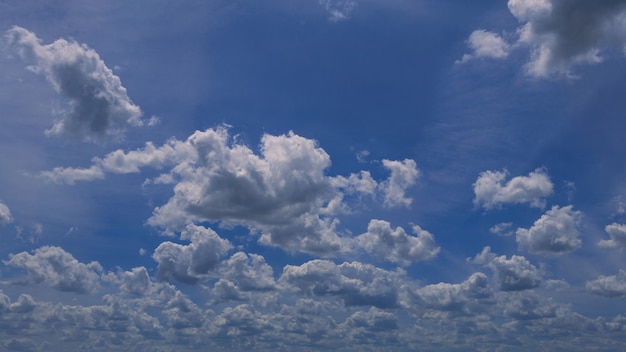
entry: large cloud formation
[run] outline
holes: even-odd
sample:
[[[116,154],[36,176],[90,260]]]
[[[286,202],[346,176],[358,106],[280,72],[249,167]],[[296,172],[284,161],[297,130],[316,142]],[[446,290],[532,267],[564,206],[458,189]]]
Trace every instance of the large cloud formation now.
[[[625,19],[626,9],[626,0],[593,1],[581,0],[562,1],[558,0],[508,0],[509,11],[521,24],[517,31],[519,37],[513,44],[503,43],[501,37],[495,33],[485,32],[480,36],[490,39],[474,40],[480,31],[473,32],[468,42],[474,53],[465,55],[461,61],[465,62],[472,58],[487,57],[502,59],[506,57],[505,47],[528,48],[530,52],[530,60],[525,66],[525,70],[528,75],[536,77],[546,77],[554,75],[572,76],[571,67],[578,64],[593,64],[603,61],[601,53],[605,48],[615,47],[623,51],[626,41],[626,23]],[[502,47],[502,51],[495,50]]]
[[[143,125],[141,109],[131,102],[120,80],[104,62],[96,52],[85,45],[63,39],[59,39],[50,44],[42,45],[40,39],[32,32],[17,26],[7,31],[5,37],[10,47],[17,51],[23,59],[35,62],[29,69],[38,73],[42,73],[58,93],[68,100],[68,111],[62,112],[59,120],[46,132],[50,134],[61,134],[71,138],[101,142],[112,137],[120,137],[128,125]]]

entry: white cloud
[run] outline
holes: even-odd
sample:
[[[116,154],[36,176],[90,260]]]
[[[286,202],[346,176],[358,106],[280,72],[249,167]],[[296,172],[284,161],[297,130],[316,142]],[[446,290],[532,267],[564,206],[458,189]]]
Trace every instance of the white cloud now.
[[[549,299],[546,299],[531,291],[526,292],[514,294],[507,297],[504,304],[504,314],[518,321],[524,321],[556,317],[558,306]]]
[[[369,221],[367,232],[358,236],[354,240],[356,245],[369,253],[373,253],[377,257],[382,260],[388,260],[403,266],[407,266],[414,262],[434,259],[439,252],[439,247],[435,246],[434,236],[416,225],[412,229],[415,236],[407,234],[403,228],[399,227],[392,229],[391,225],[388,221],[374,219]]]
[[[99,287],[100,273],[102,272],[102,268],[98,262],[92,262],[88,264],[81,263],[70,254],[59,247],[44,246],[39,248],[32,254],[25,252],[18,253],[10,256],[8,261],[4,261],[5,265],[25,269],[29,276],[30,280],[36,283],[45,283],[51,287],[60,291],[64,291],[82,293],[90,293],[94,291]]]
[[[383,165],[386,169],[390,170],[391,174],[388,179],[381,183],[379,186],[384,195],[384,205],[388,207],[404,206],[407,207],[412,203],[412,198],[405,196],[405,193],[408,188],[414,185],[420,174],[419,170],[417,169],[415,161],[410,159],[406,159],[402,161],[394,161],[385,159],[382,161]]]
[[[553,185],[548,176],[543,169],[537,169],[526,176],[520,176],[514,177],[504,184],[504,182],[508,175],[508,171],[485,171],[481,173],[473,186],[475,195],[474,203],[486,209],[490,209],[501,206],[502,204],[517,203],[529,203],[531,206],[541,208],[545,206],[545,198],[553,193]]]
[[[298,266],[286,265],[278,282],[285,288],[291,288],[301,293],[310,295],[336,297],[342,300],[346,306],[374,306],[380,308],[392,308],[398,306],[398,295],[401,279],[405,272],[391,272],[370,265],[357,262],[345,263],[338,265],[326,260],[313,260]]]
[[[464,55],[461,60],[458,60],[457,63],[464,63],[473,59],[480,58],[485,58],[502,59],[508,57],[509,44],[498,34],[481,29],[473,31],[467,41],[468,46],[472,49],[472,53]]]
[[[535,222],[532,227],[528,229],[520,228],[516,230],[516,240],[520,248],[526,250],[531,253],[549,256],[553,256],[560,255],[571,252],[581,247],[582,243],[579,230],[582,214],[581,212],[573,210],[573,206],[569,205],[561,208],[555,205]]]
[[[42,45],[40,39],[33,33],[23,28],[15,26],[8,31],[5,37],[10,47],[15,49],[24,59],[34,61],[34,65],[29,67],[32,71],[43,74],[58,93],[68,100],[68,111],[61,113],[60,119],[46,132],[50,134],[62,134],[72,138],[101,142],[111,137],[120,137],[128,125],[143,125],[140,108],[132,103],[119,79],[94,50],[76,42],[59,39],[49,45]]]
[[[473,304],[492,296],[492,292],[488,286],[488,280],[486,275],[482,273],[474,273],[468,279],[463,282],[458,284],[442,283],[428,285],[418,289],[414,293],[421,304],[430,309],[468,314],[471,312]]]
[[[503,236],[509,236],[513,235],[513,231],[511,231],[511,229],[513,225],[513,223],[509,222],[505,223],[500,223],[493,226],[489,229],[489,232],[496,235]]]
[[[515,43],[511,44],[499,41],[497,37],[490,36],[488,31],[481,35],[489,39],[472,41],[470,36],[468,43],[475,53],[464,56],[460,63],[480,55],[477,48],[484,49],[483,56],[506,57],[507,48],[528,48],[530,59],[525,66],[526,74],[536,77],[549,77],[555,75],[572,76],[572,66],[580,64],[595,64],[603,60],[600,54],[603,50],[613,47],[623,50],[626,46],[626,2],[619,0],[613,1],[561,0],[508,0],[508,7],[511,13],[521,24],[517,31],[519,37]]]
[[[329,13],[329,20],[332,22],[337,22],[349,19],[353,10],[357,7],[357,2],[353,0],[318,0],[320,5]]]
[[[615,223],[605,226],[605,231],[609,234],[610,238],[609,240],[602,240],[598,242],[598,245],[603,248],[619,248],[621,249],[626,248],[626,225],[622,224]]]
[[[591,292],[598,295],[613,298],[626,298],[626,271],[620,270],[617,275],[607,276],[600,275],[597,279],[590,281],[586,282],[586,288]]]
[[[505,291],[518,291],[531,289],[539,286],[542,281],[542,276],[539,270],[534,266],[523,256],[514,255],[508,260],[505,255],[497,256],[491,252],[491,248],[487,245],[480,254],[476,255],[472,262],[489,267],[495,274],[495,279],[500,290]]]
[[[255,254],[248,254],[241,252],[237,252],[230,258],[221,263],[219,270],[219,281],[216,283],[211,291],[217,302],[233,300],[237,301],[252,300],[262,305],[266,305],[276,299],[276,283],[274,279],[272,268],[265,261],[263,256]]]
[[[218,265],[221,257],[227,253],[232,247],[229,241],[221,238],[211,229],[200,226],[189,224],[181,233],[181,239],[188,240],[192,243],[185,245],[178,244],[167,241],[160,244],[154,252],[153,257],[158,263],[157,278],[161,280],[172,281],[176,280],[184,283],[193,284],[197,283],[201,279],[207,278],[208,273]]]
[[[1,202],[0,203],[0,227],[2,227],[14,221],[10,211],[9,207],[5,204]]]

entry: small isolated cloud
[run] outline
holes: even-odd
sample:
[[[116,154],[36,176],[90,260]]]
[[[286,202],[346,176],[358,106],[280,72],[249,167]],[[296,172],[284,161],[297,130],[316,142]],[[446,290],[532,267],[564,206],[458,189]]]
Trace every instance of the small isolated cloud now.
[[[36,250],[31,254],[24,252],[16,254],[10,256],[8,261],[4,261],[5,265],[24,269],[27,271],[30,281],[37,283],[44,283],[55,289],[62,291],[73,292],[85,294],[95,291],[99,285],[99,274],[103,270],[99,263],[94,261],[88,264],[81,263],[70,254],[59,247],[45,246]]]
[[[318,0],[320,5],[329,13],[329,20],[332,22],[337,22],[349,19],[353,11],[357,6],[357,2],[353,0]]]
[[[357,246],[374,255],[381,260],[387,260],[399,264],[403,266],[407,266],[414,262],[428,260],[435,258],[440,249],[435,244],[434,236],[416,225],[412,229],[415,236],[407,234],[404,229],[400,227],[392,228],[390,223],[386,221],[373,219],[369,223],[367,232],[355,238],[355,242]]]
[[[541,208],[545,206],[545,198],[553,193],[553,185],[544,169],[539,168],[532,172],[527,176],[516,176],[504,183],[508,175],[508,171],[485,171],[481,173],[473,186],[475,195],[474,203],[478,206],[482,206],[485,209],[497,208],[503,204],[520,203],[527,203],[534,207]]]
[[[473,59],[482,58],[502,59],[508,57],[509,44],[498,34],[481,29],[473,31],[467,41],[468,46],[472,50],[472,54],[465,54],[462,59],[457,61],[457,63],[464,63]]]
[[[609,240],[602,240],[598,242],[598,246],[605,248],[617,248],[622,249],[626,248],[626,225],[622,224],[615,223],[605,226],[605,231],[609,234],[610,238]]]
[[[2,227],[14,221],[10,211],[9,207],[5,204],[1,202],[0,203],[0,227]]]
[[[513,43],[509,43],[489,32],[478,30],[473,32],[467,43],[474,53],[465,55],[459,62],[464,62],[476,57],[494,57],[503,58],[512,49],[529,49],[529,60],[525,66],[525,71],[528,76],[544,78],[556,75],[573,76],[571,72],[573,66],[583,64],[596,64],[603,60],[600,52],[611,47],[623,50],[626,46],[626,2],[622,0],[610,1],[562,0],[508,0],[508,7],[511,13],[521,24],[517,30],[518,38]]]
[[[120,80],[93,49],[71,40],[59,39],[49,45],[42,45],[40,39],[32,32],[20,27],[16,26],[6,32],[5,38],[11,48],[17,51],[23,59],[35,62],[29,69],[34,72],[42,73],[57,92],[68,100],[68,108],[46,133],[53,135],[63,135],[75,139],[102,142],[112,137],[116,138],[121,136],[127,126],[139,126],[145,124],[141,119],[142,114],[139,107],[133,104]]]
[[[328,260],[313,260],[298,266],[288,265],[284,267],[283,272],[279,280],[279,284],[286,289],[291,289],[301,293],[316,296],[326,296],[340,298],[346,306],[372,306],[380,308],[395,308],[398,304],[398,291],[405,273],[387,271],[371,265],[357,262],[345,263],[338,265]]]
[[[534,266],[523,256],[514,255],[509,259],[505,256],[498,256],[491,252],[491,248],[488,246],[470,262],[488,267],[495,273],[495,279],[500,290],[505,291],[519,291],[531,289],[539,286],[542,281],[542,277],[540,271]]]
[[[383,166],[391,172],[391,174],[388,179],[382,182],[379,186],[384,195],[384,206],[389,207],[403,206],[406,207],[410,206],[412,202],[412,198],[406,196],[405,194],[408,188],[414,185],[420,174],[419,170],[417,169],[415,161],[410,159],[406,159],[402,161],[396,161],[384,159],[383,161]]]
[[[167,281],[178,281],[189,284],[194,284],[207,277],[208,273],[218,265],[221,257],[227,253],[233,247],[228,240],[222,238],[211,229],[200,226],[189,224],[182,232],[180,237],[184,240],[189,240],[191,243],[187,245],[182,245],[167,241],[160,244],[156,249],[152,257],[158,264],[157,279]]]
[[[489,229],[489,232],[496,235],[503,236],[510,236],[514,234],[512,230],[513,223],[509,222],[505,223],[500,223],[493,226]]]
[[[554,206],[537,220],[530,229],[519,228],[516,232],[516,240],[520,248],[526,250],[531,253],[548,256],[555,256],[565,254],[573,251],[581,247],[582,243],[579,230],[582,214],[580,211],[575,211],[571,205],[563,207]]]
[[[597,279],[590,281],[586,282],[586,288],[591,292],[598,295],[611,298],[618,298],[622,299],[626,298],[626,271],[620,270],[617,275],[607,276],[600,275]]]

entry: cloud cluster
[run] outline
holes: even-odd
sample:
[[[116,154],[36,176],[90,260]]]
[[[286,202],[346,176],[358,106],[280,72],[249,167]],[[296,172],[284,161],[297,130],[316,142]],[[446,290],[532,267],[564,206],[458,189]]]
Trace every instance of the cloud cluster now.
[[[71,138],[101,142],[111,137],[119,138],[127,126],[138,126],[143,124],[140,108],[132,103],[118,76],[113,73],[95,51],[74,41],[59,39],[50,44],[42,45],[40,39],[33,33],[21,27],[15,26],[6,32],[5,38],[8,44],[26,60],[35,62],[29,69],[37,73],[42,73],[57,92],[68,100],[68,111],[62,112],[59,120],[46,132],[50,134],[61,134]]]
[[[623,51],[626,44],[625,27],[626,2],[621,0],[609,1],[596,1],[574,0],[570,1],[548,0],[508,0],[509,11],[522,25],[517,29],[518,39],[510,45],[496,34],[480,30],[473,32],[468,42],[473,54],[466,54],[460,62],[465,62],[473,58],[486,57],[501,59],[506,58],[507,48],[528,48],[530,59],[525,68],[526,74],[536,77],[548,77],[554,75],[572,76],[571,67],[580,64],[594,64],[602,61],[601,52],[611,46]]]
[[[574,251],[582,246],[582,242],[579,229],[582,216],[581,212],[574,210],[572,206],[559,207],[555,205],[537,220],[534,222],[533,226],[528,229],[520,228],[516,230],[516,240],[520,248],[526,250],[531,253],[548,256],[556,256],[568,253]]]
[[[603,248],[619,248],[621,249],[626,248],[626,225],[622,224],[615,223],[605,226],[605,231],[609,234],[610,238],[609,240],[602,240],[598,242],[598,245]]]
[[[40,175],[48,180],[70,184],[80,180],[86,181],[100,179],[107,173],[135,173],[146,167],[170,170],[149,182],[156,183],[174,183],[174,195],[163,205],[156,208],[148,224],[162,228],[168,235],[180,231],[187,225],[203,221],[216,221],[247,226],[253,233],[260,233],[260,243],[279,247],[291,252],[301,251],[318,255],[328,256],[350,249],[349,239],[340,237],[336,229],[338,222],[336,215],[351,211],[344,201],[345,196],[352,196],[358,199],[362,196],[381,199],[384,207],[402,207],[411,205],[412,199],[406,195],[407,190],[415,184],[419,174],[415,161],[407,159],[401,161],[383,160],[381,165],[391,173],[388,178],[380,182],[375,181],[367,170],[348,176],[329,176],[325,173],[331,164],[329,155],[312,140],[290,133],[276,136],[267,134],[262,137],[259,154],[246,146],[233,142],[226,127],[195,132],[184,141],[173,139],[158,147],[149,142],[143,148],[127,152],[118,149],[102,158],[94,158],[92,166],[85,168],[55,168]]]
[[[480,174],[473,186],[475,195],[474,203],[486,209],[490,209],[498,207],[503,204],[518,203],[527,203],[534,207],[541,208],[545,206],[545,198],[553,193],[553,185],[544,169],[537,169],[526,176],[516,176],[504,183],[508,175],[508,171],[485,171]]]
[[[541,272],[523,256],[514,255],[509,259],[504,256],[497,256],[491,252],[491,248],[488,246],[471,261],[474,263],[487,266],[495,273],[495,280],[498,284],[498,288],[503,291],[519,291],[526,290],[538,287],[542,281]]]
[[[613,298],[626,298],[626,271],[620,270],[618,274],[609,276],[600,275],[597,279],[586,282],[586,288],[591,292],[598,295]]]
[[[425,286],[414,291],[414,294],[417,298],[419,303],[427,308],[438,310],[465,314],[469,314],[474,310],[477,303],[492,296],[492,292],[488,285],[488,279],[486,275],[482,273],[474,273],[468,279],[463,282],[458,284],[442,283],[434,284]]]
[[[98,287],[100,279],[99,273],[103,270],[98,262],[92,262],[87,264],[81,263],[70,254],[59,247],[45,246],[35,250],[33,254],[22,252],[17,254],[11,255],[8,261],[4,261],[5,265],[25,269],[31,281],[37,283],[44,283],[57,290],[86,294],[95,291]]]
[[[387,260],[405,266],[409,265],[413,262],[428,260],[433,259],[439,252],[440,248],[435,246],[434,236],[416,225],[412,229],[415,236],[407,234],[404,229],[400,227],[392,228],[390,223],[386,221],[373,219],[369,222],[367,232],[356,237],[355,240],[357,246],[374,255],[381,260]]]

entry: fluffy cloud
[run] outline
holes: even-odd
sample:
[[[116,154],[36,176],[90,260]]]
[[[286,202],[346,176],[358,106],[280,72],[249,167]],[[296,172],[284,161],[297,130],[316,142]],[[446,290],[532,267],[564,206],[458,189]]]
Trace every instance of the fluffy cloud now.
[[[466,54],[456,63],[464,63],[476,58],[489,58],[500,59],[508,57],[509,45],[502,37],[495,33],[481,29],[473,31],[467,41],[468,46],[472,49],[472,54]]]
[[[191,223],[205,221],[219,221],[247,226],[253,233],[260,233],[260,243],[279,247],[291,252],[301,251],[323,256],[329,256],[348,249],[348,239],[339,237],[335,229],[338,223],[336,215],[350,211],[344,200],[344,196],[359,198],[363,195],[372,198],[382,197],[385,207],[408,206],[413,200],[404,193],[415,183],[419,173],[413,160],[408,159],[401,161],[383,160],[383,166],[391,172],[387,179],[379,183],[373,179],[367,170],[347,177],[325,175],[330,165],[330,157],[315,141],[290,133],[278,136],[263,135],[259,155],[245,145],[234,143],[225,127],[194,132],[185,142],[172,139],[158,147],[148,142],[143,148],[128,152],[117,150],[101,158],[95,158],[89,168],[55,168],[40,174],[47,179],[70,184],[80,180],[102,179],[106,173],[135,173],[146,167],[170,170],[154,179],[154,183],[174,183],[174,194],[166,204],[156,208],[148,223],[161,228],[168,234],[173,234]]]
[[[140,108],[131,102],[119,78],[106,65],[97,53],[85,45],[63,39],[59,39],[49,45],[42,45],[40,39],[33,33],[23,28],[15,26],[6,32],[6,39],[9,45],[25,59],[34,61],[34,65],[28,67],[33,71],[43,74],[58,93],[69,101],[68,111],[62,113],[59,120],[46,132],[50,134],[61,134],[77,139],[103,141],[110,137],[119,137],[129,125],[143,125]]]
[[[474,203],[487,209],[497,207],[503,204],[514,203],[529,203],[531,206],[540,208],[545,206],[545,197],[549,196],[553,191],[553,185],[548,176],[543,169],[537,169],[526,176],[517,176],[504,183],[508,175],[508,171],[486,171],[481,173],[473,186],[475,195]]]
[[[472,305],[482,299],[488,298],[493,294],[488,286],[488,280],[486,275],[482,273],[474,273],[465,281],[459,284],[441,283],[429,285],[425,286],[414,291],[414,295],[418,298],[419,303],[428,308],[438,310],[469,314],[472,309]]]
[[[206,277],[208,273],[218,265],[220,258],[233,248],[229,241],[221,238],[212,229],[190,224],[181,232],[181,239],[188,240],[192,243],[185,245],[178,244],[167,241],[160,244],[155,251],[153,257],[158,263],[157,278],[161,280],[172,281],[176,280],[184,283],[193,284]]]
[[[414,262],[433,259],[439,253],[439,247],[436,247],[433,235],[416,225],[412,229],[415,236],[408,235],[403,228],[399,227],[392,229],[391,224],[386,221],[373,219],[369,223],[367,232],[355,238],[356,245],[369,253],[372,253],[380,259],[384,259],[405,266],[407,266]]]
[[[626,248],[626,225],[622,224],[613,223],[605,227],[605,231],[609,234],[610,238],[609,240],[602,240],[598,242],[598,245],[603,248]]]
[[[549,256],[553,256],[560,255],[571,252],[581,247],[582,243],[579,230],[582,213],[574,210],[571,205],[563,207],[554,206],[537,220],[535,222],[532,227],[528,229],[520,228],[516,230],[516,240],[520,248],[526,250],[531,253]]]
[[[225,261],[220,266],[219,273],[220,279],[214,286],[211,292],[217,301],[226,301],[231,300],[240,301],[252,299],[251,298],[265,300],[273,298],[275,295],[264,296],[263,293],[274,291],[276,288],[272,267],[267,264],[262,256],[254,254],[248,254],[241,252],[236,252],[232,257]]]
[[[600,275],[597,279],[590,281],[586,282],[586,288],[591,292],[598,295],[613,298],[626,298],[626,271],[620,270],[618,274],[610,276],[606,276]]]
[[[5,264],[13,267],[22,268],[26,270],[31,280],[36,283],[44,283],[60,291],[65,291],[81,293],[89,293],[94,291],[99,287],[100,273],[103,269],[98,262],[92,262],[88,264],[81,263],[70,254],[59,247],[44,246],[36,250],[31,254],[23,252],[17,254],[11,255],[8,261],[4,261]]]
[[[2,227],[12,222],[13,220],[10,210],[8,206],[1,202],[0,203],[0,227]]]
[[[495,279],[498,284],[498,288],[503,291],[518,291],[531,289],[539,286],[542,280],[540,271],[534,266],[523,256],[514,255],[509,259],[504,256],[497,256],[491,252],[491,248],[487,246],[471,261],[477,264],[485,265],[495,272]]]
[[[315,296],[327,296],[340,298],[346,306],[363,306],[368,305],[380,308],[392,308],[398,306],[398,293],[403,272],[390,272],[370,265],[357,262],[345,263],[337,265],[330,261],[322,260],[313,260],[298,266],[286,265],[278,282],[285,288],[290,288],[302,293]]]
[[[480,30],[473,32],[467,44],[474,50],[474,54],[464,56],[461,63],[473,57],[479,57],[483,56],[502,57],[506,56],[506,48],[528,48],[530,52],[530,61],[525,65],[526,74],[536,77],[548,77],[554,75],[562,75],[571,76],[571,67],[578,64],[594,64],[602,61],[600,54],[602,50],[613,47],[623,50],[626,45],[625,27],[626,2],[621,0],[609,1],[597,1],[575,0],[568,1],[548,0],[508,0],[508,7],[511,13],[521,24],[517,31],[519,37],[515,43],[509,44],[489,33]],[[477,39],[477,33],[481,33]]]
[[[414,185],[420,174],[419,170],[417,169],[415,161],[408,159],[401,161],[394,161],[383,159],[383,166],[391,172],[390,178],[379,185],[384,194],[384,205],[388,207],[403,206],[408,207],[412,202],[412,198],[405,196],[405,193],[408,188]]]

